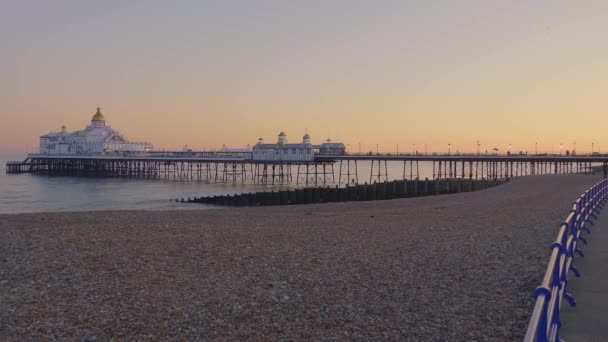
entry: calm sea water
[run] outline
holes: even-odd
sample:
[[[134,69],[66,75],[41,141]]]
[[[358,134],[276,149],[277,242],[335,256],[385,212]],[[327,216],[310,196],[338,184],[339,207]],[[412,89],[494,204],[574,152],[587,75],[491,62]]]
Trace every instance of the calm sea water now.
[[[170,199],[273,190],[289,187],[296,187],[296,184],[286,185],[219,184],[199,182],[168,180],[151,180],[56,176],[49,176],[26,174],[7,175],[3,169],[7,160],[24,160],[24,155],[0,155],[1,168],[0,177],[0,213],[14,213],[66,211],[129,210],[133,209],[156,210],[212,208],[203,204],[176,203]],[[370,163],[358,162],[359,183],[369,182]],[[403,174],[403,164],[389,164],[389,179],[400,179]],[[420,163],[421,178],[432,176],[430,166]],[[337,163],[334,168],[336,180],[339,172]],[[407,171],[409,177],[409,165]]]

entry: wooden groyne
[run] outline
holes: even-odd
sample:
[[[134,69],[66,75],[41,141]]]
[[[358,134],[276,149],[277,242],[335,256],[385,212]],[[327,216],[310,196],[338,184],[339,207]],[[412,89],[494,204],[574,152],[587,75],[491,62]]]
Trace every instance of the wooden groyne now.
[[[392,199],[467,192],[489,188],[509,181],[509,177],[499,179],[484,179],[474,180],[470,179],[406,180],[399,180],[378,183],[349,185],[345,187],[309,187],[301,189],[295,189],[265,192],[247,193],[232,195],[211,196],[195,198],[177,199],[176,202],[201,203],[224,206],[255,206],[288,205],[337,202],[387,200]]]

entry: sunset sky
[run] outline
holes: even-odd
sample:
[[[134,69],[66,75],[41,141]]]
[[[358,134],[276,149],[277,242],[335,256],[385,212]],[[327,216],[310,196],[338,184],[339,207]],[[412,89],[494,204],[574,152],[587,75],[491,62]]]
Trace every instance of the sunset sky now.
[[[69,130],[82,129],[100,105],[108,123],[132,140],[147,140],[166,150],[187,144],[194,148],[240,147],[255,143],[259,135],[272,142],[279,131],[286,131],[290,142],[299,141],[307,129],[315,143],[330,137],[349,144],[352,152],[373,150],[378,143],[380,151],[411,151],[414,143],[418,150],[445,151],[450,143],[453,151],[474,151],[477,139],[486,148],[534,151],[536,141],[540,151],[558,152],[560,143],[570,150],[575,140],[578,152],[590,152],[592,143],[608,153],[608,1],[193,1],[45,1],[9,0],[0,2],[0,152],[25,152],[36,147],[40,135],[66,124]]]

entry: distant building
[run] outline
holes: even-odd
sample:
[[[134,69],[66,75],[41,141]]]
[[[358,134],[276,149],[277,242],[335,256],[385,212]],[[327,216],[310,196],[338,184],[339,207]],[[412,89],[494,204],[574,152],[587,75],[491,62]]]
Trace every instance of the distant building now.
[[[265,144],[262,138],[258,138],[258,142],[252,149],[252,160],[259,161],[310,161],[314,160],[314,152],[313,147],[310,143],[310,137],[307,133],[303,138],[302,143],[288,144],[286,133],[280,132],[277,143],[271,144]]]
[[[315,146],[315,149],[318,149],[320,155],[342,155],[346,154],[346,146],[342,143],[337,143],[333,142],[328,138],[325,143],[323,143],[320,145]]]
[[[57,132],[51,132],[40,137],[40,154],[98,154],[120,152],[140,152],[149,151],[153,148],[152,144],[143,142],[130,142],[123,135],[106,125],[105,118],[98,107],[97,112],[93,115],[91,123],[83,130],[72,132],[68,132],[65,125],[61,127],[61,131]]]
[[[277,142],[272,144],[265,144],[262,138],[258,138],[258,143],[252,149],[252,159],[258,161],[314,161],[314,154],[325,155],[344,155],[346,152],[346,146],[342,143],[334,143],[328,138],[326,142],[319,145],[312,145],[310,136],[307,132],[302,139],[302,143],[288,143],[286,134],[282,131],[278,136]]]

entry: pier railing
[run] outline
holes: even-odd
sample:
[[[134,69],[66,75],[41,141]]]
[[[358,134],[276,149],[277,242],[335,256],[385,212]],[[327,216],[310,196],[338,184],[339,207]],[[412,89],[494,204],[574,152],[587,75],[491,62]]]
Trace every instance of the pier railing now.
[[[541,284],[535,291],[536,302],[524,341],[529,342],[559,341],[559,330],[561,325],[560,316],[561,301],[565,298],[572,307],[576,305],[574,298],[567,291],[568,274],[571,269],[576,277],[581,276],[573,262],[576,254],[585,257],[578,245],[579,241],[586,245],[587,241],[582,235],[583,232],[590,233],[588,226],[593,224],[593,220],[597,219],[600,210],[608,199],[608,179],[604,179],[586,191],[574,202],[571,210],[565,221],[561,223],[557,237],[551,246],[551,254],[544,278]]]

